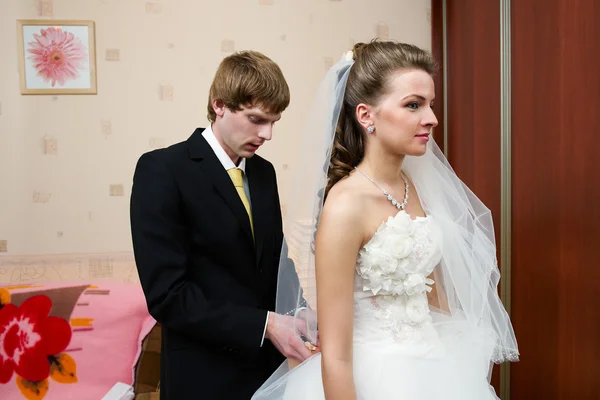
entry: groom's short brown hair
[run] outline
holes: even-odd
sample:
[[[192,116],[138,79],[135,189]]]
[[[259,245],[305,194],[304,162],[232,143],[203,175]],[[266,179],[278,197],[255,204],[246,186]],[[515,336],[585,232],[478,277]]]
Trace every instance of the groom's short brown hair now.
[[[233,54],[223,59],[217,70],[210,89],[207,109],[208,113],[208,119],[213,123],[216,119],[216,115],[212,105],[213,100],[221,100],[231,111],[239,111],[242,106],[259,107],[266,112],[278,114],[284,111],[290,103],[290,94],[288,85],[279,66],[272,60],[260,52],[252,51],[242,51]]]

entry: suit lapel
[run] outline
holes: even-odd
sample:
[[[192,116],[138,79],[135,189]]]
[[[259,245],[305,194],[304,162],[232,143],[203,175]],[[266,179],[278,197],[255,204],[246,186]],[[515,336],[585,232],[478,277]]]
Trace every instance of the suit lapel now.
[[[258,266],[261,257],[265,238],[268,228],[267,224],[269,208],[270,203],[266,197],[269,192],[269,187],[268,176],[261,172],[253,158],[246,159],[246,173],[250,190],[251,204],[254,226],[255,242],[255,246],[257,254],[256,260]]]
[[[211,180],[217,191],[236,217],[246,233],[249,239],[252,240],[252,233],[248,215],[244,206],[229,176],[208,143],[202,135],[203,129],[196,129],[193,135],[188,139],[190,158],[200,161],[199,166],[206,177]]]

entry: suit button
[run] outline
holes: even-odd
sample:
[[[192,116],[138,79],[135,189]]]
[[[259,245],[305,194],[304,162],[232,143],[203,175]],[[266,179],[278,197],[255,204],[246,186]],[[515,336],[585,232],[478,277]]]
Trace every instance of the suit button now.
[[[223,349],[224,350],[226,351],[237,355],[242,354],[239,350],[233,348],[227,347],[229,346],[224,346]]]

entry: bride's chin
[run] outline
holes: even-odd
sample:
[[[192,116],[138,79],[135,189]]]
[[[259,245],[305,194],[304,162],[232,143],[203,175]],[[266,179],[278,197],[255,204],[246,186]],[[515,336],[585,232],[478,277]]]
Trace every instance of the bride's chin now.
[[[403,154],[403,155],[408,156],[412,156],[417,157],[421,156],[425,154],[427,150],[427,147],[425,143],[424,145],[407,149],[406,150]]]

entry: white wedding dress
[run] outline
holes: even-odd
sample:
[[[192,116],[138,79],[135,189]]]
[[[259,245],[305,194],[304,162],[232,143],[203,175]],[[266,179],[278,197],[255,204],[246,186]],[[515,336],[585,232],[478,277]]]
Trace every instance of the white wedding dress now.
[[[427,293],[434,282],[428,279],[441,259],[441,235],[432,217],[418,217],[414,220],[403,210],[383,223],[369,242],[361,249],[356,268],[354,291],[354,380],[359,400],[436,400],[441,399],[464,400],[483,400],[498,399],[488,381],[495,341],[494,333],[470,324],[453,310],[453,315],[429,308]],[[253,399],[318,400],[324,398],[321,374],[321,355],[317,354],[276,380],[268,380]]]

